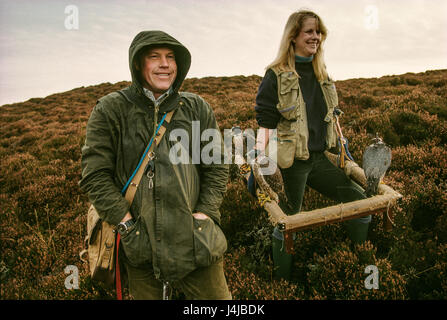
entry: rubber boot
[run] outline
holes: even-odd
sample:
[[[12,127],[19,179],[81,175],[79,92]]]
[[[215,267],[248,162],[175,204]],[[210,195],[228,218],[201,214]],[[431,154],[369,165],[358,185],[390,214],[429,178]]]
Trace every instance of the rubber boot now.
[[[292,262],[293,254],[287,254],[283,240],[280,240],[275,237],[272,237],[273,260],[274,264],[274,279],[279,280],[281,279],[290,280],[292,266]]]
[[[369,222],[357,221],[360,219],[356,219],[356,220],[347,221],[345,225],[348,236],[353,243],[356,244],[360,244],[366,241],[367,239],[368,234]]]

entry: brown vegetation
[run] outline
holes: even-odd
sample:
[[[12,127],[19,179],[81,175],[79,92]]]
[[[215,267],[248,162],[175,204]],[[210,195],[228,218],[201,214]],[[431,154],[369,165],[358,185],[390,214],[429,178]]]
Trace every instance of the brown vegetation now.
[[[363,151],[377,132],[393,149],[393,162],[384,182],[405,196],[396,208],[395,226],[391,232],[385,232],[380,218],[373,217],[368,243],[355,247],[348,241],[341,225],[331,225],[296,233],[293,278],[288,284],[272,281],[271,236],[272,229],[263,210],[249,194],[233,164],[227,193],[221,208],[223,227],[229,241],[229,250],[225,257],[225,268],[230,289],[235,299],[447,299],[447,69],[417,74],[408,74],[371,79],[354,79],[337,82],[341,108],[345,113],[341,120],[353,156],[360,165]],[[86,230],[87,195],[81,193],[77,184],[80,178],[80,149],[83,143],[88,116],[97,99],[110,92],[126,87],[128,82],[78,88],[43,98],[34,98],[22,103],[5,105],[0,108],[0,205],[1,209],[0,236],[0,263],[1,299],[113,299],[113,292],[91,282],[86,265],[81,263],[78,256]],[[222,130],[239,124],[243,129],[257,127],[253,105],[261,78],[257,76],[215,77],[185,80],[182,90],[200,94],[213,108]],[[64,285],[66,275],[63,269],[68,265],[76,265],[80,272],[80,290],[67,290]],[[369,290],[364,287],[366,265],[376,265],[380,273],[380,288]],[[313,190],[307,190],[303,210],[327,206],[333,204]]]

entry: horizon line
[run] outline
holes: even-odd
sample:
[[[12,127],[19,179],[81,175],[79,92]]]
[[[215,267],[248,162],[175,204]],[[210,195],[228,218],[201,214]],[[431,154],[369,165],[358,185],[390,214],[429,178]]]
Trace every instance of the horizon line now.
[[[45,96],[37,96],[31,97],[25,100],[14,102],[7,103],[0,105],[0,107],[6,106],[23,103],[27,102],[32,99],[44,99],[57,94],[61,94],[78,89],[86,88],[91,87],[98,86],[109,83],[113,85],[122,82],[127,82],[131,83],[131,80],[119,80],[121,81],[112,82],[108,81],[99,83],[91,84],[87,84],[79,87],[75,87],[64,91],[60,91],[49,94]],[[342,81],[357,80],[378,79],[386,77],[392,77],[405,75],[410,74],[423,74],[428,72],[439,71],[446,71],[447,73],[447,68],[443,69],[428,69],[424,71],[420,72],[409,72],[397,74],[389,74],[373,77],[362,77],[342,79],[334,80],[335,82]],[[209,78],[223,78],[244,77],[246,78],[255,76],[262,78],[263,76],[256,74],[246,75],[238,74],[240,75],[222,76],[213,76],[191,77],[186,77],[184,81],[189,80],[199,80]]]

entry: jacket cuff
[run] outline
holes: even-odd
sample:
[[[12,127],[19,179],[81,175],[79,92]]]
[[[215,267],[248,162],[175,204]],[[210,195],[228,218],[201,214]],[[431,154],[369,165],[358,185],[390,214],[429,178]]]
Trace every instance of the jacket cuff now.
[[[101,219],[114,226],[116,226],[119,224],[126,214],[126,213],[130,211],[129,205],[127,201],[123,198],[124,201],[120,202],[109,207],[95,207]]]

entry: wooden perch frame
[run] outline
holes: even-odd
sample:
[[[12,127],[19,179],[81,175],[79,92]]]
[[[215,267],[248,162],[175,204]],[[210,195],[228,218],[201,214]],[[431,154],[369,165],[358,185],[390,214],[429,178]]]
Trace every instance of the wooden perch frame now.
[[[358,218],[372,214],[384,213],[384,224],[387,231],[391,230],[393,222],[391,207],[402,195],[383,183],[379,183],[378,195],[369,198],[341,204],[305,212],[300,212],[296,214],[288,216],[282,211],[277,202],[278,197],[269,186],[260,173],[260,166],[256,161],[253,165],[253,173],[261,191],[270,197],[271,201],[267,201],[264,206],[269,215],[269,219],[273,225],[278,226],[283,231],[285,239],[286,249],[287,253],[293,253],[293,246],[292,233],[294,232],[339,222]],[[344,172],[352,179],[365,188],[366,183],[366,178],[363,170],[354,161],[345,161]],[[337,166],[337,160],[338,156],[329,152],[325,152],[328,159]]]

